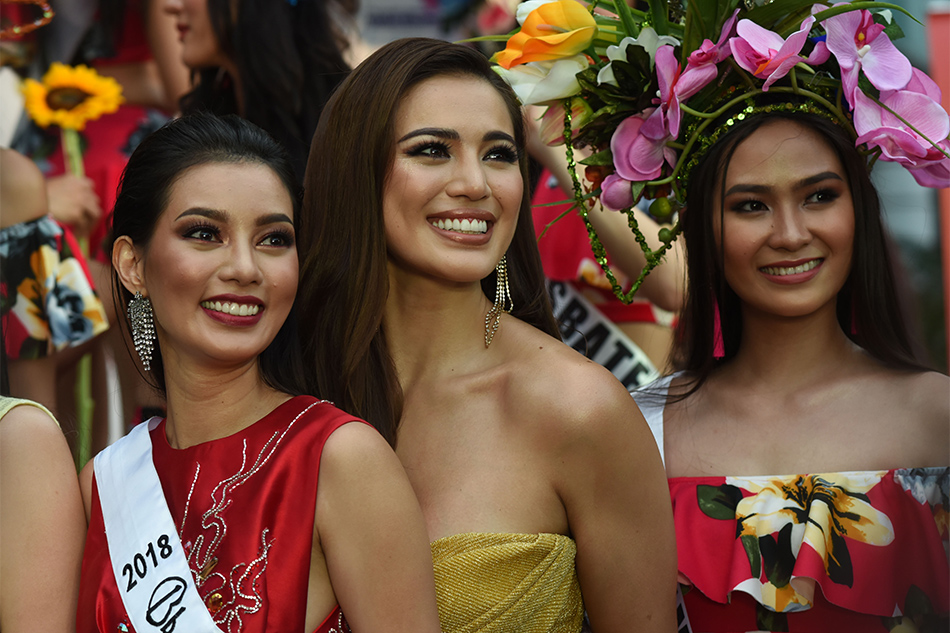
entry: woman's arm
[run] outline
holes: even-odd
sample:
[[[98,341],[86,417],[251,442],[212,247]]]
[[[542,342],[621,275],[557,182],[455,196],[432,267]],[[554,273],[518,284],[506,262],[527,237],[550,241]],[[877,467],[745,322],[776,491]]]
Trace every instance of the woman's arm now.
[[[353,631],[438,633],[440,629],[436,601],[431,552],[422,513],[401,463],[384,439],[371,426],[352,422],[335,431],[326,442],[321,459],[316,516],[317,528],[333,591]]]
[[[598,201],[588,216],[615,267],[632,280],[636,280],[647,261],[629,226],[626,214],[605,210]],[[641,286],[639,294],[664,310],[678,312],[682,307],[685,297],[685,261],[682,239],[677,239],[668,250],[661,264],[648,275]],[[553,147],[545,145],[538,134],[536,119],[544,111],[536,107],[531,107],[527,110],[529,122],[528,152],[555,176],[566,200],[573,199],[573,186],[563,146]],[[658,236],[660,226],[653,218],[638,208],[633,211],[650,248],[655,250],[663,246]],[[583,169],[578,169],[578,175],[585,185]],[[583,158],[583,152],[576,149],[577,159]]]
[[[86,527],[74,463],[61,430],[45,412],[33,406],[16,406],[0,422],[0,571],[0,628],[5,633],[44,631],[74,631],[82,554]]]
[[[567,512],[570,529],[577,546],[576,567],[593,632],[600,633],[636,631],[673,633],[675,629],[676,554],[672,515],[666,478],[656,444],[638,408],[619,382],[604,369],[589,363],[573,371],[572,387],[561,390],[561,409],[566,430],[557,466],[557,488]]]
[[[45,181],[38,167],[28,158],[13,150],[0,147],[0,229],[39,218],[47,214],[48,206]]]
[[[588,217],[616,268],[633,281],[637,279],[646,262],[645,256],[633,233],[629,228],[627,214],[606,210],[599,202],[588,212]],[[683,240],[679,237],[668,249],[660,265],[653,269],[643,281],[638,294],[664,310],[677,312],[682,309],[685,299],[685,258],[683,250]],[[651,249],[656,250],[662,246],[658,234],[661,227],[650,215],[636,207],[633,211],[639,227]]]

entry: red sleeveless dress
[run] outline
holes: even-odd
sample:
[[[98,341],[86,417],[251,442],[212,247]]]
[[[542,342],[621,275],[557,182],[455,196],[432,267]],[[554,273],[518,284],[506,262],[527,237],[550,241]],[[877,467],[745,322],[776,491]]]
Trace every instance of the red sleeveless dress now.
[[[177,451],[167,443],[164,420],[151,431],[153,460],[200,595],[220,630],[228,632],[303,631],[304,626],[320,459],[325,442],[334,430],[357,419],[328,403],[305,395],[286,401],[262,419],[233,435]],[[77,633],[134,631],[120,597],[110,560],[97,488],[94,480],[92,510],[82,566]],[[313,633],[342,633],[350,631],[338,606]]]

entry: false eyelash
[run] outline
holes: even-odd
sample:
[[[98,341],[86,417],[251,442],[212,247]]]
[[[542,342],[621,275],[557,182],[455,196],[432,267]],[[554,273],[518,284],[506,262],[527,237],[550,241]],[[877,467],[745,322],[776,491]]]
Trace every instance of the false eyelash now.
[[[261,241],[262,242],[272,237],[277,236],[283,239],[285,243],[284,245],[277,247],[280,248],[287,247],[285,248],[293,247],[295,243],[295,237],[292,232],[284,230],[276,230],[267,234]]]
[[[412,146],[405,151],[406,154],[410,156],[422,156],[431,158],[436,157],[431,154],[425,154],[426,150],[437,150],[447,156],[449,153],[449,145],[440,141],[430,141],[424,141]]]
[[[501,155],[499,159],[507,163],[514,163],[518,161],[520,157],[517,150],[506,144],[501,144],[491,148],[488,152],[488,154],[497,153]]]
[[[182,229],[181,234],[183,237],[188,238],[194,233],[198,231],[206,231],[212,234],[216,238],[219,236],[220,232],[217,226],[204,222],[196,222]]]
[[[828,203],[838,199],[842,195],[839,191],[829,188],[821,188],[809,194],[808,198],[812,198],[819,195],[823,196],[827,199],[820,201],[821,202]]]
[[[739,200],[730,205],[730,210],[739,213],[753,213],[763,210],[761,209],[748,209],[746,207],[752,204],[757,204],[767,208],[767,205],[761,200],[757,198],[747,198],[745,199]]]

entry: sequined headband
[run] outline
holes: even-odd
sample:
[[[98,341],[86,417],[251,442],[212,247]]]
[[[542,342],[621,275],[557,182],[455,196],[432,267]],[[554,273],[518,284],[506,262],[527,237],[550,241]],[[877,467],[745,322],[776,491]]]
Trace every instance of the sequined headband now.
[[[833,112],[811,99],[790,99],[758,105],[753,97],[747,95],[741,104],[741,108],[727,114],[717,122],[707,128],[703,126],[704,120],[694,120],[685,126],[685,137],[697,139],[688,157],[675,177],[681,188],[685,193],[692,172],[710,150],[725,136],[742,123],[760,115],[776,113],[801,114],[810,114],[822,117],[839,126],[853,139],[857,137],[852,121],[837,108]]]

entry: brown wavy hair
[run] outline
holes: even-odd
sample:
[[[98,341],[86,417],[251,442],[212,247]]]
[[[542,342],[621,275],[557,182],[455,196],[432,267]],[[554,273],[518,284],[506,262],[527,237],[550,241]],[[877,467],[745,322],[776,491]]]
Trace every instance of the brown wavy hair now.
[[[514,92],[491,68],[486,58],[470,47],[425,38],[407,38],[387,44],[357,67],[328,102],[315,133],[304,182],[305,194],[299,241],[309,248],[302,260],[298,300],[304,355],[311,372],[307,377],[309,391],[372,423],[393,446],[402,407],[402,394],[381,325],[389,289],[387,248],[382,205],[384,187],[395,153],[394,116],[404,95],[415,85],[434,76],[451,75],[473,76],[489,82],[503,99],[513,122],[524,189],[517,226],[507,253],[510,289],[515,307],[514,316],[559,339],[547,294],[530,211],[525,122]],[[495,272],[481,281],[486,297],[494,297]]]

